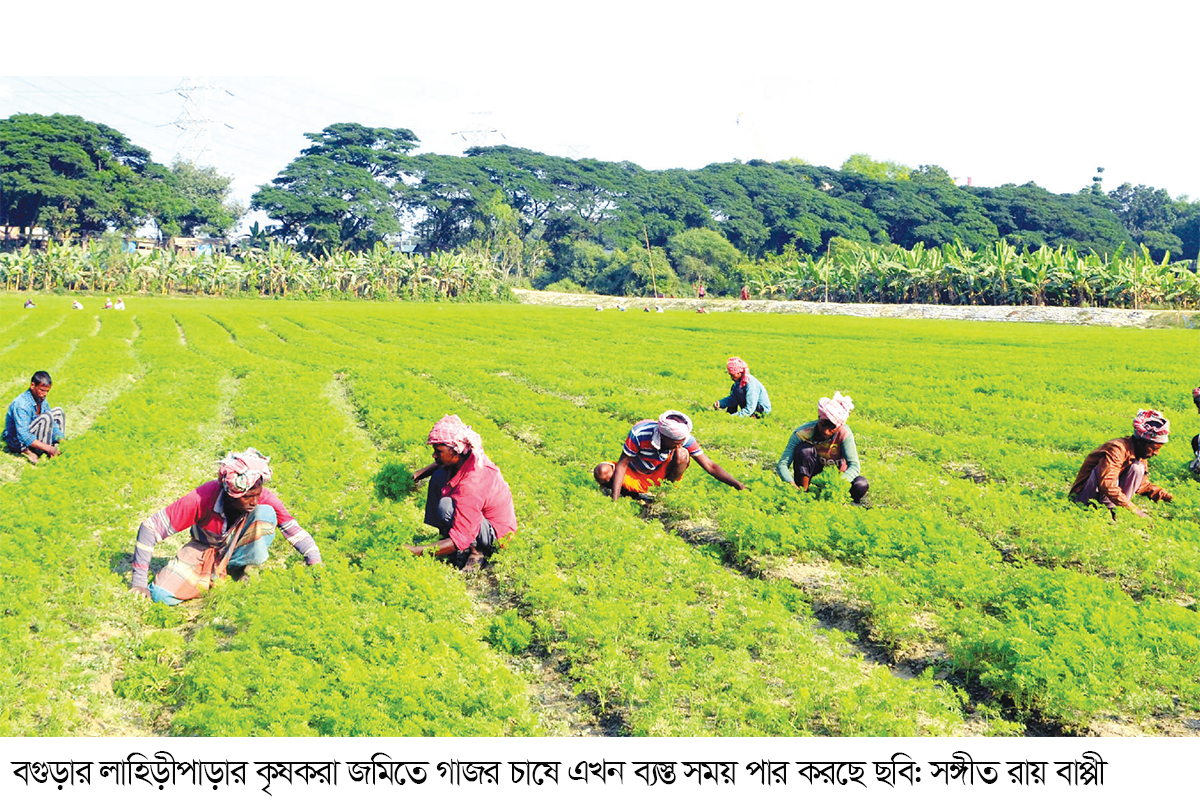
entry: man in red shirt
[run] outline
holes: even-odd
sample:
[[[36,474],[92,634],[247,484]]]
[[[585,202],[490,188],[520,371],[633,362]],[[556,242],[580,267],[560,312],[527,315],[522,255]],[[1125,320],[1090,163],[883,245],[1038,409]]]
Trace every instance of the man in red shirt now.
[[[1155,410],[1139,410],[1133,422],[1133,435],[1108,441],[1087,456],[1070,490],[1070,496],[1076,502],[1084,504],[1095,501],[1108,508],[1113,519],[1116,520],[1116,506],[1124,507],[1141,517],[1149,517],[1147,513],[1133,504],[1131,498],[1138,493],[1156,501],[1171,502],[1172,495],[1148,480],[1148,461],[1157,454],[1168,441],[1169,421]]]
[[[434,425],[426,442],[432,446],[434,463],[414,473],[414,481],[429,477],[424,522],[439,529],[441,540],[430,546],[409,546],[408,550],[418,556],[430,551],[436,557],[450,557],[457,567],[466,571],[477,569],[502,543],[503,538],[516,531],[517,525],[511,492],[498,467],[483,453],[481,438],[455,415],[446,415]]]

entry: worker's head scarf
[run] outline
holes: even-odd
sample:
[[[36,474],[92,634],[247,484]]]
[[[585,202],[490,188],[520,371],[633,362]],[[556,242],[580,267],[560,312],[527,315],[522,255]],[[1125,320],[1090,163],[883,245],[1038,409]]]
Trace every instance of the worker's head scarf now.
[[[660,435],[673,440],[686,441],[691,434],[692,426],[692,420],[685,414],[677,410],[667,410],[659,417],[657,425]]]
[[[222,490],[230,497],[241,498],[258,483],[269,481],[273,475],[269,463],[270,459],[251,446],[243,452],[230,453],[219,462],[218,477]]]
[[[428,436],[427,445],[440,444],[448,446],[452,451],[459,455],[466,454],[468,450],[478,455],[482,454],[482,439],[476,432],[462,422],[458,415],[444,415],[434,426]]]
[[[748,371],[748,366],[746,362],[740,358],[735,356],[728,359],[726,366],[728,373],[739,378],[740,385],[744,386],[748,385],[745,375]]]
[[[1164,444],[1168,442],[1169,428],[1169,421],[1160,413],[1154,410],[1145,409],[1138,411],[1137,415],[1133,421],[1134,436],[1150,442]]]
[[[1196,387],[1198,388],[1193,389],[1192,393],[1193,399],[1200,399],[1200,387]]]
[[[825,419],[839,427],[845,423],[854,407],[851,397],[841,395],[840,391],[835,391],[833,398],[823,397],[818,401],[818,411],[819,417]]]

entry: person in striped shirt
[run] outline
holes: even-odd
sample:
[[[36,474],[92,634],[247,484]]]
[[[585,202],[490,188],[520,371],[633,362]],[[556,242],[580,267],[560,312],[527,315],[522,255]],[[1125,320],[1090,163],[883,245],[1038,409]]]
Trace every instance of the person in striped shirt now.
[[[615,463],[602,462],[593,469],[594,478],[604,491],[610,489],[613,500],[617,501],[622,494],[644,500],[651,488],[662,484],[664,480],[675,482],[681,480],[692,459],[714,478],[738,490],[743,490],[745,486],[706,455],[692,434],[692,421],[688,416],[677,410],[667,410],[657,420],[649,419],[637,422],[630,431],[625,441],[620,458]]]
[[[260,565],[267,560],[269,548],[278,528],[309,565],[321,564],[321,556],[314,538],[300,526],[274,493],[262,485],[273,477],[269,459],[252,447],[242,452],[229,454],[218,464],[218,479],[205,483],[149,517],[140,526],[135,545],[131,590],[141,596],[173,606],[201,595],[215,583],[229,575],[240,577],[248,567]],[[153,583],[148,583],[149,564],[156,544],[166,537],[189,528],[191,539],[157,575]]]

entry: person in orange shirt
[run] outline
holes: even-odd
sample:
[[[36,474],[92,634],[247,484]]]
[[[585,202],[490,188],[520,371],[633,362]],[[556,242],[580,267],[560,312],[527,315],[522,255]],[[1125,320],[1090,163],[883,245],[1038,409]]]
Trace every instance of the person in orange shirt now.
[[[1172,502],[1173,496],[1148,480],[1148,461],[1157,454],[1168,441],[1169,421],[1156,410],[1139,410],[1133,422],[1133,435],[1108,441],[1087,456],[1070,490],[1070,498],[1081,505],[1096,502],[1108,508],[1112,517],[1116,520],[1116,506],[1124,507],[1141,517],[1149,517],[1147,513],[1133,504],[1131,498],[1136,494],[1144,495],[1156,502]]]

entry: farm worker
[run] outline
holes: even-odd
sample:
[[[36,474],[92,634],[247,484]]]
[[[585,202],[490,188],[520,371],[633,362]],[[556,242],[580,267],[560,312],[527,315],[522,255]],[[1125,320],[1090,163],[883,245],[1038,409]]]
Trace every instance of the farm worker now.
[[[750,291],[748,286],[744,285],[741,290],[741,300],[745,301],[750,299]]]
[[[73,300],[72,305],[72,309],[78,310],[82,310],[84,308],[82,304],[77,300]]]
[[[27,299],[27,301],[23,304],[23,308],[28,309],[36,307],[36,304],[31,299]]]
[[[1142,517],[1148,516],[1143,510],[1133,505],[1131,499],[1134,494],[1142,494],[1156,501],[1171,502],[1174,496],[1148,481],[1148,460],[1156,455],[1168,441],[1169,421],[1155,410],[1139,410],[1133,422],[1133,435],[1108,441],[1088,455],[1070,489],[1071,500],[1083,504],[1096,501],[1106,506],[1115,521],[1117,505],[1123,507]]]
[[[678,483],[693,458],[709,475],[738,490],[743,490],[745,486],[706,455],[692,434],[692,421],[688,416],[678,410],[667,410],[657,420],[649,419],[637,422],[630,431],[624,443],[621,455],[616,463],[602,462],[594,468],[593,477],[602,488],[611,488],[613,501],[617,501],[622,494],[642,498],[652,487],[661,485],[664,480]]]
[[[446,415],[433,426],[426,443],[433,447],[433,463],[414,473],[414,481],[429,477],[424,523],[439,529],[440,541],[430,546],[408,546],[408,550],[419,556],[427,552],[439,557],[452,557],[451,561],[464,572],[476,569],[502,545],[503,538],[517,530],[517,524],[511,492],[499,469],[483,452],[481,437],[455,415]]]
[[[111,298],[106,298],[106,302],[103,308],[106,310],[113,309],[113,304]]]
[[[125,305],[122,298],[118,297],[116,304],[114,306],[114,310],[125,310]]]
[[[299,525],[273,492],[263,486],[272,476],[269,459],[252,447],[242,452],[230,453],[218,463],[217,479],[205,483],[149,517],[141,524],[136,539],[130,589],[140,595],[172,606],[197,597],[228,574],[239,577],[249,568],[264,563],[278,528],[304,559],[307,565],[321,564],[321,556],[314,538]],[[147,586],[149,566],[154,546],[164,538],[190,528],[191,539]]]
[[[776,470],[781,479],[807,493],[812,477],[818,474],[827,466],[836,466],[844,480],[850,483],[850,493],[854,503],[860,503],[869,488],[869,481],[861,474],[854,436],[846,422],[854,406],[852,399],[837,391],[832,398],[822,397],[818,403],[818,419],[801,425],[794,430],[777,465]],[[793,466],[797,481],[789,468]]]
[[[771,406],[767,392],[761,383],[749,373],[747,363],[739,357],[730,357],[725,365],[732,382],[731,390],[729,395],[715,402],[712,406],[714,410],[724,409],[728,413],[743,417],[761,418],[771,413]]]
[[[45,371],[37,371],[31,378],[29,388],[14,399],[7,408],[3,438],[5,450],[11,453],[24,455],[31,464],[37,464],[42,455],[53,457],[62,454],[57,445],[64,438],[65,414],[61,407],[50,407],[46,399],[52,385],[51,375]]]
[[[1191,437],[1191,445],[1195,458],[1189,464],[1190,471],[1194,474],[1200,474],[1200,434]],[[1200,412],[1200,386],[1192,390],[1193,401],[1199,414]]]

